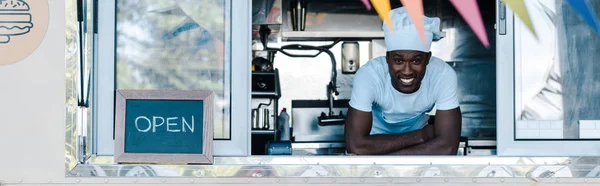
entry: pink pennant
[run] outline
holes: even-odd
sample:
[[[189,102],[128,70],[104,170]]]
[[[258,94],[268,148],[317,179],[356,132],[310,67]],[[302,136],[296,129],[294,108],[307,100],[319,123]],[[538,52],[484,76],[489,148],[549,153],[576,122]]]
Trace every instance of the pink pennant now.
[[[476,0],[450,0],[450,1],[468,24],[486,48],[489,48],[489,43],[486,31],[483,23],[478,5]]]
[[[424,15],[423,4],[422,0],[400,0],[402,4],[406,7],[410,17],[414,24],[416,25],[417,31],[419,31],[420,36],[423,42],[425,42],[424,23]]]
[[[364,4],[368,11],[369,9],[369,12],[372,8],[370,2],[369,4],[369,0],[361,0],[363,4]]]

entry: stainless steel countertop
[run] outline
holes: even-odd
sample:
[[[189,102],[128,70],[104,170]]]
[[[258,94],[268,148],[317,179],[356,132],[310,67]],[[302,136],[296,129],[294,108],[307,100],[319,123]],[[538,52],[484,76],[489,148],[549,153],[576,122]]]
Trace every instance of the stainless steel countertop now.
[[[293,143],[292,144],[292,149],[309,149],[328,148],[345,148],[345,143],[341,142],[319,142],[313,143],[307,142],[309,143],[303,142],[295,142]]]
[[[342,142],[292,142],[292,148],[309,148],[313,149],[316,148],[344,148],[346,143]],[[496,140],[469,140],[468,142],[468,146],[471,147],[493,147],[497,145],[497,144]]]

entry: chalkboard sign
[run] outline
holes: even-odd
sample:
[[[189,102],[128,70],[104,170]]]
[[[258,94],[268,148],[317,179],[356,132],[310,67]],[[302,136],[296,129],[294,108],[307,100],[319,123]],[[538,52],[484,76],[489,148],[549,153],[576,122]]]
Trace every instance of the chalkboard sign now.
[[[115,126],[115,161],[119,163],[179,163],[212,164],[213,114],[213,101],[214,97],[212,91],[172,91],[150,90],[117,90]]]

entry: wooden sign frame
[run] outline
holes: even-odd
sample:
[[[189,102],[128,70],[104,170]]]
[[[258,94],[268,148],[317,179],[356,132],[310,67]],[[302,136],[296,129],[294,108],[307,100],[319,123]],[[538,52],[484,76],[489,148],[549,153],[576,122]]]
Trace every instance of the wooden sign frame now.
[[[213,164],[213,136],[214,114],[213,116],[214,95],[213,91],[208,91],[202,90],[194,91],[182,90],[184,91],[170,90],[118,90],[116,95],[115,118],[115,146],[114,161],[118,163],[175,163],[198,164]],[[125,138],[126,104],[128,99],[143,100],[199,100],[203,101],[204,113],[202,124],[203,132],[203,147],[202,154],[155,153],[131,153],[125,152]]]

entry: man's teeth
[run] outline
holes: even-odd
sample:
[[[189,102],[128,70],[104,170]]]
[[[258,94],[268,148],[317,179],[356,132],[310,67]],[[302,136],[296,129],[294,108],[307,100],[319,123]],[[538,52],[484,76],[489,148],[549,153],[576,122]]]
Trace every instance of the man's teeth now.
[[[412,82],[414,79],[414,78],[407,79],[401,78],[401,80],[403,83],[407,83],[407,84]]]

